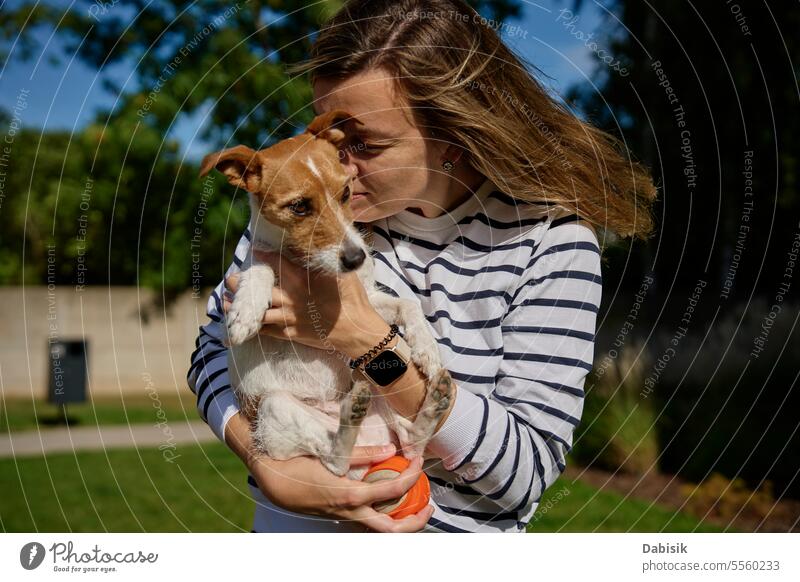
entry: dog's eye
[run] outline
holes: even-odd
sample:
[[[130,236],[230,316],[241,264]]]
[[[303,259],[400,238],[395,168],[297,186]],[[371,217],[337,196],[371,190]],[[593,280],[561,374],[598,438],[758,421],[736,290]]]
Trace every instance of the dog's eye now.
[[[345,187],[344,192],[342,196],[341,201],[342,204],[346,203],[349,199],[351,195],[351,190],[349,185]]]
[[[310,200],[306,198],[302,198],[291,202],[288,206],[291,212],[298,216],[304,216],[309,214],[311,210]]]

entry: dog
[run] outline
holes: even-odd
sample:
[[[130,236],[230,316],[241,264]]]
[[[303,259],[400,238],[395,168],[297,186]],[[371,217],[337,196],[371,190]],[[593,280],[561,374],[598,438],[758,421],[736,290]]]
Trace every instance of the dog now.
[[[335,110],[316,117],[301,134],[259,151],[241,145],[205,156],[201,164],[200,178],[216,167],[231,184],[250,192],[252,248],[241,268],[238,287],[226,317],[229,372],[233,388],[245,416],[252,422],[254,446],[275,460],[284,460],[303,455],[315,455],[333,474],[359,480],[368,468],[349,468],[352,449],[356,445],[398,445],[406,459],[421,456],[454,395],[450,374],[442,365],[437,345],[418,302],[393,297],[377,288],[369,248],[353,222],[349,201],[350,176],[338,159],[346,134],[340,125],[361,122],[344,110]],[[319,349],[258,333],[265,313],[271,304],[271,291],[277,280],[273,269],[253,258],[252,249],[278,251],[297,264],[332,275],[355,271],[364,286],[371,304],[386,322],[400,326],[414,362],[426,379],[426,396],[413,422],[394,411],[383,398],[373,398],[374,387],[365,379],[351,371],[346,358],[332,350]]]

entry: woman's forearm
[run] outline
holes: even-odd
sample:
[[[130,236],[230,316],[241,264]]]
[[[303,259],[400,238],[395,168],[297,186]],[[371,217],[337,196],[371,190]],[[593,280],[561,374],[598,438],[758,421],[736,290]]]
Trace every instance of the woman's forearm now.
[[[426,395],[426,387],[427,379],[412,361],[408,361],[406,372],[390,386],[378,390],[397,413],[413,421],[422,405]],[[360,323],[359,329],[350,334],[351,340],[346,346],[339,346],[350,358],[356,358],[369,350],[388,334],[390,326],[371,308],[364,308],[363,314],[357,319]],[[456,398],[451,398],[451,405],[445,413],[437,428],[443,424],[452,408],[452,403]],[[399,337],[393,337],[386,347],[392,347],[396,345]]]
[[[230,418],[225,427],[225,442],[240,458],[249,469],[254,458],[252,450],[252,437],[250,423],[243,414],[240,412]]]
[[[427,378],[423,375],[413,361],[408,361],[406,372],[390,386],[380,390],[383,396],[396,412],[413,421],[422,405],[426,395]],[[437,428],[442,426],[450,412],[455,398],[451,398],[451,404],[445,412]],[[389,344],[389,348],[397,343],[397,339],[393,339]]]

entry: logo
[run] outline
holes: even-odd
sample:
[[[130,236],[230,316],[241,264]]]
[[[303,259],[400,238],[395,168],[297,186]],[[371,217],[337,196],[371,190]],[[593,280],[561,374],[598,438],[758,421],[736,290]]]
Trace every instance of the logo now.
[[[30,542],[23,546],[20,552],[20,562],[23,568],[27,570],[33,570],[40,566],[45,556],[45,549],[43,545],[37,542]]]

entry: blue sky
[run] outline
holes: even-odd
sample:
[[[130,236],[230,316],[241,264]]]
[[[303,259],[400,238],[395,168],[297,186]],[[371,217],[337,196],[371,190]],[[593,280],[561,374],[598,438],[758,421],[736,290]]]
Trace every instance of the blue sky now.
[[[48,30],[37,30],[37,36],[41,42],[38,52],[28,60],[21,60],[17,49],[0,72],[0,107],[10,111],[13,107],[21,90],[28,90],[25,109],[21,116],[24,127],[33,128],[79,130],[87,124],[101,107],[112,107],[116,96],[104,89],[96,72],[70,56]],[[591,34],[601,25],[601,8],[592,0],[587,1],[571,27],[565,27],[566,16],[561,10],[571,8],[572,0],[544,0],[539,2],[524,2],[522,18],[510,22],[499,30],[505,41],[524,57],[552,78],[541,80],[554,91],[561,94],[571,84],[588,79],[593,69],[592,54],[575,31]],[[207,152],[207,146],[195,138],[206,112],[200,111],[191,116],[183,115],[175,125],[172,136],[179,140],[188,157],[195,159]],[[118,64],[106,70],[115,80],[131,89],[136,87],[133,64]],[[54,64],[53,59],[58,55],[61,64]]]

